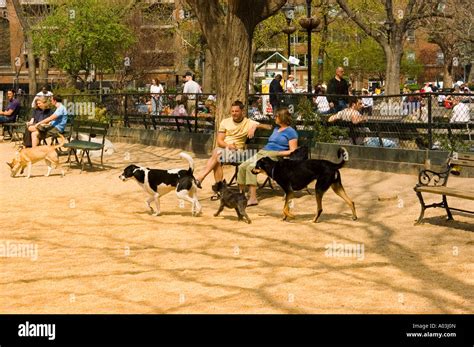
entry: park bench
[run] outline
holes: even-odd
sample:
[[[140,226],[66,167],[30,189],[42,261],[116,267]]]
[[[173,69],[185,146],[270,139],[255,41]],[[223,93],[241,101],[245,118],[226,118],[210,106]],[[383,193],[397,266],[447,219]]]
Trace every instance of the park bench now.
[[[433,136],[437,136],[441,135],[446,136],[451,143],[456,139],[465,142],[471,141],[474,133],[474,123],[460,123],[434,122],[430,125],[427,123],[417,123],[394,121],[379,121],[371,120],[371,121],[355,124],[345,121],[337,121],[333,123],[328,123],[323,121],[323,124],[329,126],[336,126],[348,130],[348,135],[353,145],[360,144],[357,139],[370,138],[377,138],[379,147],[384,147],[383,139],[397,139],[400,141],[414,141],[418,149],[424,149],[428,148],[428,143],[429,129],[431,129]]]
[[[75,138],[71,140],[63,146],[69,150],[68,161],[71,166],[71,155],[74,154],[76,161],[81,167],[81,173],[84,169],[85,162],[84,159],[84,154],[87,158],[88,164],[93,167],[90,157],[89,151],[101,150],[101,164],[104,168],[103,158],[105,139],[107,133],[108,125],[107,123],[92,121],[74,120],[72,127],[72,132]],[[88,140],[79,140],[79,134],[82,133],[88,135]],[[93,142],[92,139],[100,135],[102,138],[100,142]],[[81,159],[79,161],[77,154],[78,149],[82,151]]]
[[[424,217],[424,213],[427,208],[435,208],[440,207],[446,209],[448,220],[453,220],[451,210],[459,211],[469,213],[474,213],[474,211],[469,211],[457,208],[449,207],[447,199],[448,196],[469,200],[474,200],[474,192],[471,187],[453,188],[447,186],[448,178],[452,175],[459,175],[462,168],[474,168],[474,154],[460,153],[451,153],[447,161],[447,167],[445,171],[437,172],[427,169],[420,171],[418,179],[418,182],[414,188],[421,205],[421,212],[416,224],[421,224]],[[440,195],[442,196],[442,201],[438,203],[426,204],[422,196],[426,193]]]

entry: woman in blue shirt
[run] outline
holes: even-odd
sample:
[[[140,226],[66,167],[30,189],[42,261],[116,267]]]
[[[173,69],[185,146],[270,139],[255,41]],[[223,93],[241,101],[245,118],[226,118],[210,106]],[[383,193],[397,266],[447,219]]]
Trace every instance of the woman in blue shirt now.
[[[255,168],[256,163],[260,158],[269,157],[274,160],[278,160],[278,157],[282,157],[290,155],[298,146],[298,133],[290,126],[291,122],[291,115],[287,107],[284,108],[279,108],[276,114],[275,122],[277,125],[264,148],[251,158],[244,162],[239,167],[237,180],[241,192],[245,192],[245,186],[249,185],[249,197],[247,206],[254,206],[258,204],[256,193],[257,187],[257,176],[250,171]]]

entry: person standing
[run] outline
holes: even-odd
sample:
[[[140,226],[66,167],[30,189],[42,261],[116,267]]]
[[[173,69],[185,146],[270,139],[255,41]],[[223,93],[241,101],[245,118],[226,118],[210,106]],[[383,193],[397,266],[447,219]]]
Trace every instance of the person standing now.
[[[41,91],[37,93],[32,102],[31,106],[32,108],[36,108],[37,104],[36,105],[36,100],[39,98],[44,97],[48,98],[53,96],[53,94],[50,90],[49,92],[47,85],[44,85]]]
[[[196,94],[202,93],[202,91],[201,87],[198,83],[193,80],[193,75],[190,71],[186,72],[184,77],[186,82],[185,83],[183,89],[183,94],[188,94],[187,97],[187,105],[186,109],[188,116],[191,116],[193,111],[194,111],[196,102]]]
[[[278,73],[274,78],[270,84],[269,90],[270,96],[270,103],[272,106],[272,111],[273,115],[275,115],[279,105],[279,94],[281,95],[284,91],[282,86],[281,85],[282,76]]]
[[[158,80],[152,78],[152,82],[150,88],[151,99],[152,109],[152,113],[153,115],[157,115],[161,112],[162,106],[162,104],[161,95],[164,91],[163,87]]]
[[[294,93],[296,92],[295,87],[293,83],[294,79],[294,76],[290,74],[288,77],[287,81],[285,83],[285,92],[288,93]]]
[[[347,106],[347,97],[343,97],[346,95],[349,96],[349,85],[347,81],[343,78],[344,72],[343,67],[337,67],[335,77],[330,80],[328,84],[327,93],[328,94],[327,98],[329,102],[332,112],[336,113],[346,108]]]

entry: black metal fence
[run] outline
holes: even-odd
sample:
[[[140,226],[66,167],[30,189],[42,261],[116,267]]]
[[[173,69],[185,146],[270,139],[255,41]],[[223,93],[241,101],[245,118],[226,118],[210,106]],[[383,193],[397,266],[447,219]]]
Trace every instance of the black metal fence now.
[[[332,117],[336,110],[331,108],[331,100],[336,107],[340,99],[348,101],[347,96],[300,94],[278,94],[277,107],[286,106],[293,115],[294,125],[299,130],[314,130],[315,142],[327,142],[368,146],[414,149],[441,149],[463,151],[474,151],[474,94],[430,93],[386,96],[358,96],[359,104]],[[64,103],[69,112],[77,117],[90,118],[109,122],[112,126],[160,130],[213,133],[215,128],[216,97],[211,94],[184,95],[180,94],[162,94],[154,99],[148,92],[139,94],[113,94],[63,95]],[[269,94],[251,94],[248,100],[248,116],[263,123],[273,123],[273,113]],[[33,99],[32,95],[21,95],[20,99],[24,109],[30,109]]]

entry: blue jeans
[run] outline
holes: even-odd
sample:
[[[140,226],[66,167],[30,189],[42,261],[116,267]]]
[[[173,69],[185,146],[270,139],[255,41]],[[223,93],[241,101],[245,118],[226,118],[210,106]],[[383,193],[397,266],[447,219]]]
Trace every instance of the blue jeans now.
[[[12,117],[0,116],[0,123],[7,123],[14,122],[15,120],[15,116]]]

